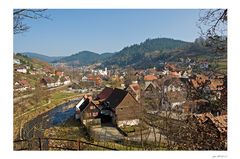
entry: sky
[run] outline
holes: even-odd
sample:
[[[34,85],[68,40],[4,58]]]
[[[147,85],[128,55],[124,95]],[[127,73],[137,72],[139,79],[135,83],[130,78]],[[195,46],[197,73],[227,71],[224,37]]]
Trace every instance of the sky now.
[[[199,36],[199,30],[196,24],[198,20],[200,10],[194,9],[180,9],[176,10],[172,9],[132,9],[128,10],[124,9],[50,9],[45,12],[45,14],[50,16],[52,20],[44,19],[35,20],[29,19],[25,20],[24,22],[31,27],[26,33],[12,35],[14,36],[14,52],[34,52],[49,56],[66,56],[85,50],[92,51],[97,53],[114,52],[119,51],[125,47],[143,42],[147,39],[159,38],[163,37],[192,42]]]

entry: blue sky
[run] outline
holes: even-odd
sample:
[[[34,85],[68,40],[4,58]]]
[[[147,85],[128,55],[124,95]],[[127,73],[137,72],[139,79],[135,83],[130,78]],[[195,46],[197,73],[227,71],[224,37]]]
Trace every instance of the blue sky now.
[[[87,50],[99,53],[119,51],[125,47],[142,42],[149,38],[165,37],[192,42],[199,36],[199,30],[196,25],[199,14],[199,10],[179,9],[181,10],[167,9],[159,9],[155,10],[151,9],[126,10],[126,9],[119,10],[113,9],[109,10],[105,9],[51,9],[46,11],[46,14],[51,15],[52,20],[41,19],[37,20],[26,20],[25,22],[31,27],[29,31],[22,34],[14,35],[14,52],[33,52],[40,53],[45,55],[54,56],[70,55],[80,51]]]

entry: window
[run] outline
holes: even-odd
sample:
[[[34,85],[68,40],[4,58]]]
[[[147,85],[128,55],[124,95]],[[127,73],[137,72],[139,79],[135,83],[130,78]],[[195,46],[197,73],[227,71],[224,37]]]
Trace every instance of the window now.
[[[94,112],[92,113],[93,117],[95,117],[99,114],[96,112]]]

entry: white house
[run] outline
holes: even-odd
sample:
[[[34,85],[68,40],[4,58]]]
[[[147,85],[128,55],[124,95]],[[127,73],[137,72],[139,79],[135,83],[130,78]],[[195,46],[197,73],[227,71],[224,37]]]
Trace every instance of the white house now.
[[[25,73],[26,74],[27,73],[27,69],[23,67],[20,67],[14,70],[21,73]]]
[[[85,75],[84,77],[83,75],[82,80],[84,82],[88,81],[88,79]]]
[[[31,88],[31,87],[27,80],[21,80],[19,81],[14,83],[14,91],[22,91],[20,92],[25,91]]]
[[[55,80],[53,78],[49,77],[45,77],[41,79],[41,82],[49,88],[55,87],[59,85],[57,84],[56,84]]]
[[[105,68],[104,72],[103,70],[99,70],[99,73],[104,76],[107,76],[108,75],[107,68]]]
[[[164,92],[172,92],[170,91],[174,92],[177,91],[181,91],[181,87],[172,85],[172,84],[169,85],[164,87]]]
[[[71,81],[69,77],[70,76],[64,76],[64,78],[63,76],[61,80],[62,84],[67,85],[71,83]]]

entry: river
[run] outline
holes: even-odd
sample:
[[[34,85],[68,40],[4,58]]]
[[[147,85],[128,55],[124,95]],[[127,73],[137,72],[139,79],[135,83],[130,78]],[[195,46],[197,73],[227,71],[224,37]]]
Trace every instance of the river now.
[[[75,110],[75,106],[80,99],[74,99],[62,104],[58,105],[54,108],[44,113],[39,115],[28,122],[24,124],[20,138],[25,139],[37,138],[41,138],[44,137],[44,132],[45,130],[54,126],[60,125],[67,121],[69,118],[73,118],[74,116]]]

